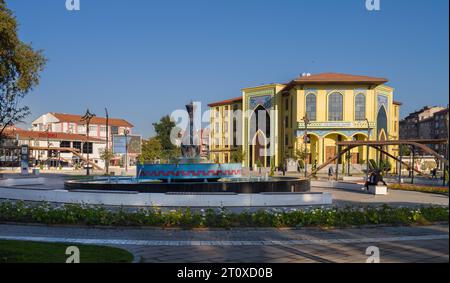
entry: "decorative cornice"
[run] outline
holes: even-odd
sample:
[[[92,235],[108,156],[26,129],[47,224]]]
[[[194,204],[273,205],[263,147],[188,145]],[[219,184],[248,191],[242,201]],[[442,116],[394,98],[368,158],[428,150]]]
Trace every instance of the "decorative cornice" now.
[[[361,121],[341,122],[337,122],[332,121],[328,122],[310,122],[308,125],[308,129],[360,129],[362,130],[367,129],[367,122],[365,121]],[[303,122],[298,122],[298,126],[297,124],[298,129],[304,129],[305,127],[305,123]],[[370,128],[374,128],[376,127],[376,123],[374,122],[370,122],[369,125]]]

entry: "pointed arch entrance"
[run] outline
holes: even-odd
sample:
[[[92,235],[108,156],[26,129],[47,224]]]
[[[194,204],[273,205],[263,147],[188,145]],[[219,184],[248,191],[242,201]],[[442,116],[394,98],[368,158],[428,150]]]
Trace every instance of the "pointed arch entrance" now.
[[[386,109],[384,105],[381,105],[381,106],[378,111],[377,118],[377,140],[380,141],[386,141],[387,139],[388,126],[387,119],[387,113]],[[377,163],[384,160],[384,155],[382,151],[378,151],[376,159],[377,159]],[[387,146],[383,146],[379,148],[385,151],[387,150]]]
[[[270,148],[271,126],[271,118],[269,112],[266,108],[259,104],[252,113],[250,120],[250,137],[252,137],[251,142],[249,146],[250,168],[255,167],[255,165],[259,165],[263,167],[271,167]]]

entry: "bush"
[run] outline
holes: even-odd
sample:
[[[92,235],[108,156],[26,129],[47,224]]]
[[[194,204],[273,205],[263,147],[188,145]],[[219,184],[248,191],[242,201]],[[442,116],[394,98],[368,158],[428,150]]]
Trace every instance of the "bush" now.
[[[428,186],[422,185],[402,184],[390,184],[388,187],[393,190],[415,191],[420,192],[432,193],[441,194],[447,194],[449,193],[449,189],[448,187],[444,187]]]
[[[425,224],[439,222],[448,222],[449,214],[449,209],[445,207],[436,207],[430,206],[417,209],[403,208],[394,208],[386,205],[378,207],[319,208],[296,210],[298,209],[284,210],[279,209],[261,210],[254,212],[245,211],[241,213],[232,213],[223,208],[192,211],[188,208],[163,212],[157,208],[141,209],[133,212],[129,212],[123,209],[113,210],[108,210],[102,207],[70,204],[54,207],[48,204],[33,206],[20,202],[15,203],[3,202],[0,206],[0,222],[10,222],[56,224],[112,226],[140,226],[193,228],[202,227],[220,228],[243,227],[302,227],[306,226],[315,227],[339,227],[378,224],[403,225],[418,224]]]

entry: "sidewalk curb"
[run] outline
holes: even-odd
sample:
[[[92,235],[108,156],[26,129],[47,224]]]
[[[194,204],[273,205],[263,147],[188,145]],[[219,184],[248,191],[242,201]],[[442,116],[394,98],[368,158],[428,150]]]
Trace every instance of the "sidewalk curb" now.
[[[302,230],[307,231],[323,231],[340,230],[347,229],[345,230],[358,229],[370,229],[394,227],[416,227],[439,226],[447,226],[449,222],[444,221],[423,225],[418,224],[402,225],[383,224],[365,225],[357,226],[333,227],[285,227],[281,228],[269,227],[245,227],[223,228],[191,228],[171,227],[167,228],[163,227],[139,226],[98,226],[76,225],[68,225],[60,224],[62,225],[55,224],[29,223],[7,222],[0,221],[0,225],[20,226],[33,227],[56,228],[83,229],[114,230],[133,230],[156,231],[182,231],[201,232],[224,231],[298,231]]]

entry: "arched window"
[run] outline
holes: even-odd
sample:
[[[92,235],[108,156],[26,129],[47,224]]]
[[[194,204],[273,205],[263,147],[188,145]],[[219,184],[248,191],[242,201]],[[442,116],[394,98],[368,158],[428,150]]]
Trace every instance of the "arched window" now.
[[[384,130],[385,133],[387,133],[388,124],[387,119],[387,114],[386,110],[384,106],[382,106],[379,111],[377,117],[377,131],[378,137],[383,130]]]
[[[331,121],[342,121],[343,119],[343,98],[342,94],[336,92],[329,95],[328,102],[328,120]]]
[[[316,115],[317,111],[316,106],[316,95],[312,93],[311,93],[307,95],[306,100],[306,112],[308,117],[310,121],[316,121]]]
[[[365,120],[366,118],[366,102],[365,95],[361,93],[359,94],[357,94],[355,98],[355,120]]]

